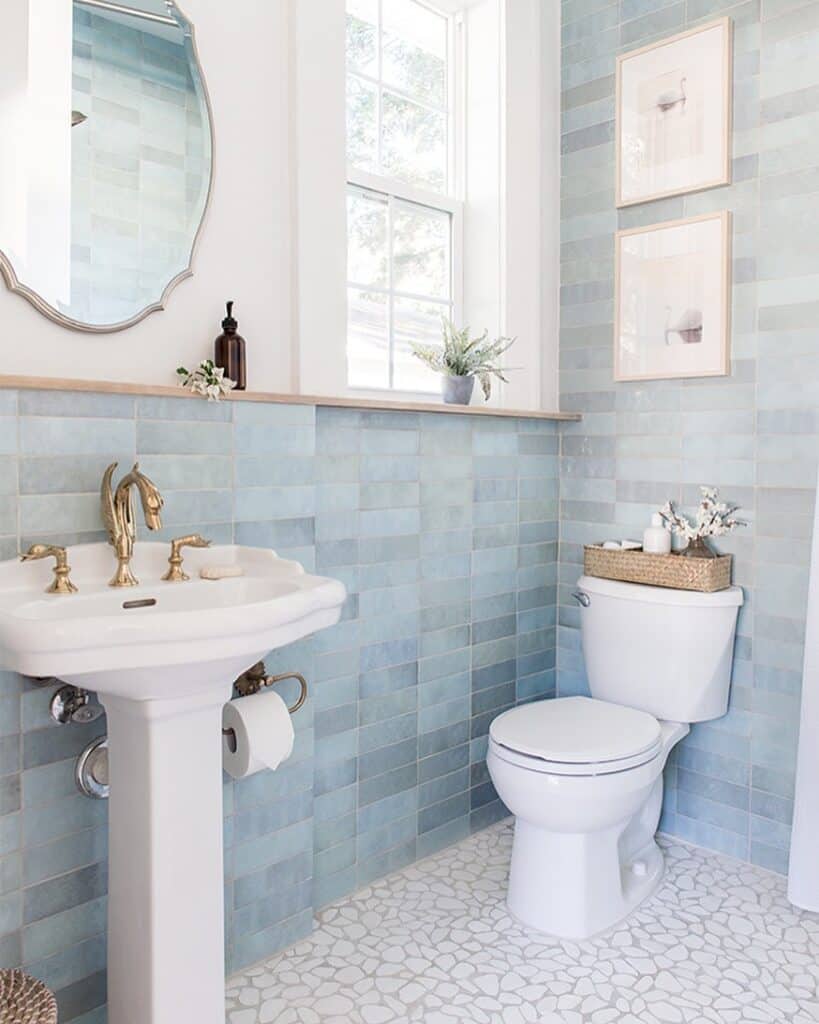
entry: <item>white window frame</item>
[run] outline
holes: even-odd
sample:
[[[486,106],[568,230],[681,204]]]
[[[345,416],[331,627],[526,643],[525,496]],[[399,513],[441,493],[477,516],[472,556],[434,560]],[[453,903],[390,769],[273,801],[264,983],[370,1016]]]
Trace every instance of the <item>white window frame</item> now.
[[[456,38],[464,82],[463,113],[454,138],[465,138],[455,149],[463,163],[455,172],[456,199],[464,201],[462,257],[456,273],[454,296],[464,296],[457,315],[478,330],[518,337],[509,364],[526,369],[510,374],[510,384],[492,389],[490,407],[531,410],[556,408],[559,268],[558,254],[560,138],[559,133],[559,4],[548,0],[433,0],[436,10],[464,18],[465,30]],[[345,86],[345,0],[285,0],[292,48],[290,90],[279,98],[290,112],[291,161],[281,187],[291,196],[292,391],[306,395],[356,399],[368,394],[349,389],[347,354],[347,252]],[[487,112],[485,105],[495,77],[499,84],[498,107]],[[405,393],[380,390],[369,395],[381,401],[402,400]],[[427,394],[406,401],[430,401]]]
[[[444,18],[447,23],[447,148],[447,192],[438,192],[413,186],[398,178],[364,171],[351,164],[347,165],[347,193],[356,192],[387,202],[391,226],[394,207],[402,202],[417,205],[448,214],[451,219],[451,257],[450,261],[452,316],[457,323],[463,319],[464,287],[464,227],[465,53],[465,23],[463,17],[426,0],[414,0],[421,6]],[[391,246],[388,255],[389,285],[382,287],[346,280],[346,287],[363,289],[387,296],[389,306],[388,325],[390,348],[390,379],[393,371],[392,355],[394,320],[393,297],[430,301],[431,297],[393,290],[392,285],[393,252]],[[398,390],[390,385],[382,388],[353,386],[349,382],[349,363],[345,345],[346,390],[351,396],[383,398],[388,395],[400,399],[414,399],[427,402],[435,392]],[[378,88],[377,137],[379,148],[381,143],[381,88],[384,84],[381,75],[381,47],[379,38],[378,65],[378,79],[355,71],[352,75]],[[410,102],[420,104],[416,98],[390,85],[389,91]],[[379,0],[379,27],[381,23],[383,0]],[[348,315],[345,332],[349,325]]]

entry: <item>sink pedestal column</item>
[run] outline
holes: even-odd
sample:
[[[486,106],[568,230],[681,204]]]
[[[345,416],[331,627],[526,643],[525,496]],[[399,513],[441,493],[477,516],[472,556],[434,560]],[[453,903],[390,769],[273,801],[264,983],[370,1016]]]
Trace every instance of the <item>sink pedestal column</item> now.
[[[224,1024],[224,906],[221,708],[231,695],[231,682],[211,686],[193,697],[140,701],[99,695],[107,711],[110,777],[108,955],[108,1024]]]

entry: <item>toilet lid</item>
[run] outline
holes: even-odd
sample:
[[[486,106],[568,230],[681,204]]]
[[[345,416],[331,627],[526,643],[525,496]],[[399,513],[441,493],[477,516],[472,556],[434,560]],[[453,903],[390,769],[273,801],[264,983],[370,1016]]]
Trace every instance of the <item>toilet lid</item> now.
[[[629,759],[652,751],[660,746],[661,730],[658,721],[650,714],[630,708],[584,697],[567,697],[530,703],[507,711],[492,721],[489,736],[497,743],[515,752],[547,761],[571,764],[598,764]]]

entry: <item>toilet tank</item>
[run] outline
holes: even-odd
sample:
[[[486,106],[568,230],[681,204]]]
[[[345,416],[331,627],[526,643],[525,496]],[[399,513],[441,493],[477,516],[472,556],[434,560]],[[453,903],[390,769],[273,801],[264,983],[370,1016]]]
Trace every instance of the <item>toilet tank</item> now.
[[[591,694],[596,698],[646,711],[663,720],[690,723],[718,718],[727,712],[737,615],[744,598],[739,586],[711,594],[640,585],[585,576],[578,581],[582,643]]]

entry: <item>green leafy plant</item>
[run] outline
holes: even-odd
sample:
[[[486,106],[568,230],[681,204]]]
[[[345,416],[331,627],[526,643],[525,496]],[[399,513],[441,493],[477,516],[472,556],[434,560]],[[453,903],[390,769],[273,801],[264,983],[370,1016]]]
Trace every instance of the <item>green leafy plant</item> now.
[[[515,342],[515,338],[500,337],[490,342],[487,329],[477,338],[470,339],[470,327],[458,330],[448,318],[442,318],[443,342],[442,347],[412,343],[413,355],[434,371],[448,376],[461,377],[475,376],[479,379],[485,398],[489,400],[493,377],[507,383],[506,370],[498,365],[497,361]]]

